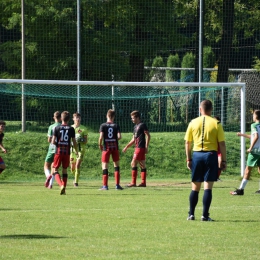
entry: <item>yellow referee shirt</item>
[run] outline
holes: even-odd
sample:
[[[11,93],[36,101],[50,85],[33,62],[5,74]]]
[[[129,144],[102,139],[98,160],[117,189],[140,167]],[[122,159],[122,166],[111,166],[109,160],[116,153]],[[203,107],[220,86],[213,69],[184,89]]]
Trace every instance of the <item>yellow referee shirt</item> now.
[[[220,142],[225,141],[224,132],[222,126],[220,122],[214,118],[210,116],[204,115],[197,118],[193,119],[190,123],[188,127],[184,138],[186,141],[193,142],[193,151],[218,151],[218,142]]]

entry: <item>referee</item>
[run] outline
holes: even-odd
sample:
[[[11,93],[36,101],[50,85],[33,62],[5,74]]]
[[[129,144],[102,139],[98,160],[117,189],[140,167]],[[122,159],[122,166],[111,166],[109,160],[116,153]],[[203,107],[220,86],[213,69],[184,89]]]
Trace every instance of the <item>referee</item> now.
[[[213,221],[209,216],[209,210],[212,199],[212,190],[214,182],[217,181],[218,173],[218,157],[217,152],[219,147],[222,156],[221,167],[222,171],[226,169],[226,149],[224,133],[221,123],[214,118],[211,117],[213,107],[211,100],[203,100],[200,105],[200,116],[191,121],[187,129],[185,136],[185,146],[187,167],[191,172],[192,189],[189,197],[190,207],[189,214],[187,220],[195,220],[195,209],[198,202],[199,194],[202,182],[204,182],[203,209],[203,213],[200,221]],[[191,150],[193,150],[193,156],[191,151]],[[191,148],[193,143],[193,149]]]

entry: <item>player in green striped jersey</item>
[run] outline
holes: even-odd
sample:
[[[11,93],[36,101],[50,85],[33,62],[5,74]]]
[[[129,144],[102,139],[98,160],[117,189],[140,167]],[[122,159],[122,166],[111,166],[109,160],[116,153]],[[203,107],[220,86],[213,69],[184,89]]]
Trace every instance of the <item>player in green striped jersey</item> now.
[[[61,113],[60,111],[56,111],[53,116],[55,123],[49,126],[47,135],[48,139],[49,145],[48,151],[45,160],[44,167],[44,171],[46,178],[45,187],[51,189],[53,184],[54,178],[54,174],[51,179],[49,177],[51,174],[52,167],[51,166],[53,162],[54,158],[55,150],[55,145],[51,144],[52,137],[53,135],[53,131],[55,127],[61,124]]]
[[[257,166],[258,167],[258,171],[260,174],[260,121],[260,110],[255,110],[253,114],[253,119],[254,123],[251,124],[251,134],[249,135],[241,133],[237,133],[237,135],[242,137],[249,138],[250,138],[250,146],[247,150],[248,154],[247,161],[247,165],[244,172],[244,175],[239,188],[234,191],[230,192],[231,195],[244,195],[244,190],[250,177],[252,169]],[[257,192],[255,193],[260,193],[260,188]]]

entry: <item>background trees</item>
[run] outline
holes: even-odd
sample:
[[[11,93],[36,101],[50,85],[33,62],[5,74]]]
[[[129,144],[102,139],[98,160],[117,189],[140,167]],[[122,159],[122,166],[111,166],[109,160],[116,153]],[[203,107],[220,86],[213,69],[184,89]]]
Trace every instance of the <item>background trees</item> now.
[[[141,1],[136,0],[130,1],[121,0],[112,1],[81,0],[81,7],[82,21],[81,25],[82,41],[82,80],[111,80],[111,75],[114,75],[116,80],[131,81],[142,81],[146,78],[144,74],[144,63],[150,60],[150,66],[155,56],[161,56],[165,62],[169,56],[178,54],[181,61],[188,51],[196,55],[198,28],[197,9],[198,1],[185,2],[178,0],[157,0],[152,2],[147,0]],[[25,1],[26,35],[26,77],[33,79],[64,79],[71,80],[76,79],[77,70],[76,61],[76,32],[77,26],[76,7],[76,1],[39,0]],[[252,68],[254,57],[259,57],[259,33],[258,23],[260,15],[260,4],[255,0],[244,1],[232,0],[205,1],[204,20],[204,46],[211,46],[215,59],[214,64],[219,67],[218,81],[226,81],[228,67],[243,68]],[[3,0],[0,4],[1,9],[0,24],[1,41],[0,46],[0,78],[19,78],[21,67],[20,61],[21,55],[21,37],[20,0],[11,1]]]
[[[166,81],[197,81],[198,62],[198,41],[199,23],[198,0],[185,1],[177,0],[134,0],[130,1],[122,0],[113,1],[109,0],[81,0],[81,80],[132,81],[149,81],[153,80]],[[77,29],[77,1],[39,0],[25,0],[26,48],[26,79],[33,79],[77,80],[77,43],[76,39]],[[204,72],[203,81],[229,81],[228,68],[246,68],[259,67],[260,47],[259,39],[260,3],[256,0],[206,0],[204,8],[204,51],[203,66],[219,68],[217,73]],[[2,0],[0,4],[0,78],[21,78],[21,0]],[[164,100],[158,98],[158,103],[150,104],[148,100],[144,99],[139,101],[135,100],[135,106],[140,108],[146,106],[156,110],[150,117],[156,122],[165,122],[165,117],[169,117]],[[195,71],[173,70],[163,71],[146,71],[143,66],[195,67]],[[193,115],[188,115],[187,111],[176,110],[174,117],[183,122],[188,122]],[[39,109],[45,104],[38,104],[36,98],[28,102],[28,110],[38,108],[41,113],[47,112]],[[186,106],[198,106],[198,99],[194,93],[193,101]],[[121,108],[122,117],[127,116],[128,112]],[[84,109],[88,110],[88,106],[93,106],[91,102],[84,105]],[[129,90],[120,88],[121,93],[127,94]],[[123,108],[132,101],[124,101]],[[10,98],[10,104],[17,102]],[[217,105],[222,97],[219,95]],[[227,92],[224,98],[228,100]]]

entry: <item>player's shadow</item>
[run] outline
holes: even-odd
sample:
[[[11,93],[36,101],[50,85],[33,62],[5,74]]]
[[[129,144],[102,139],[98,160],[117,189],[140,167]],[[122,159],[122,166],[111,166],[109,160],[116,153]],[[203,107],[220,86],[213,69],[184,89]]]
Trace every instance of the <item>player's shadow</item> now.
[[[218,220],[215,222],[227,222],[240,223],[244,223],[242,222],[247,223],[256,223],[260,222],[260,220],[246,220],[240,219],[236,220],[235,219],[231,220]]]
[[[19,209],[5,208],[0,208],[0,211],[10,211],[17,210],[21,210],[23,209]]]
[[[12,234],[8,235],[2,235],[1,234],[0,239],[58,239],[67,238],[65,237],[59,236],[55,236],[39,234]]]

